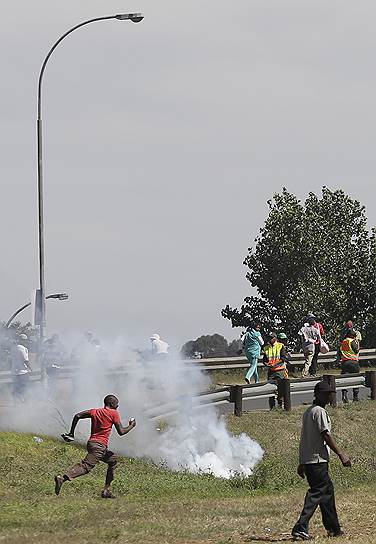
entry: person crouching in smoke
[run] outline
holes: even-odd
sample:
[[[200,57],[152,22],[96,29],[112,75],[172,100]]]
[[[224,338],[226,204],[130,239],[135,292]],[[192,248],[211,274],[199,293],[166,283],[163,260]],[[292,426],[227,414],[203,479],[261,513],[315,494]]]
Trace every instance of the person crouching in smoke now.
[[[73,466],[62,475],[57,475],[54,477],[55,485],[55,494],[59,495],[62,487],[65,482],[86,474],[90,472],[99,461],[105,462],[108,466],[106,476],[104,489],[101,494],[102,498],[115,498],[112,494],[110,486],[114,478],[114,473],[117,463],[117,458],[115,454],[107,448],[112,427],[114,425],[118,434],[122,436],[126,434],[136,426],[135,418],[131,418],[127,427],[123,427],[120,416],[117,410],[119,402],[116,396],[112,395],[107,395],[104,399],[104,408],[86,410],[74,415],[71,426],[70,432],[62,435],[63,439],[67,442],[73,441],[75,429],[80,419],[91,419],[91,434],[87,444],[87,455],[81,462]]]

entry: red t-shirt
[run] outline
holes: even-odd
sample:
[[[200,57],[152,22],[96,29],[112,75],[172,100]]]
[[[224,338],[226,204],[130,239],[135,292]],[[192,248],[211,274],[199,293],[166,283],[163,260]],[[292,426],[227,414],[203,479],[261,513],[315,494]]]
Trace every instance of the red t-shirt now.
[[[91,424],[91,435],[88,441],[95,441],[107,446],[109,441],[109,437],[112,429],[112,425],[116,423],[120,423],[120,416],[117,410],[107,407],[103,407],[105,408],[93,409],[90,410]]]

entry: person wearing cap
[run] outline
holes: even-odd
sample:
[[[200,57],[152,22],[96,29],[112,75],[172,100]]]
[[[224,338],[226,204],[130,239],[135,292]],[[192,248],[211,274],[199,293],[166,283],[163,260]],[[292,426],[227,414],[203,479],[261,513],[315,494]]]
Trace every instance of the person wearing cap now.
[[[151,350],[152,358],[156,359],[160,359],[162,360],[167,358],[168,356],[169,344],[161,339],[159,334],[154,334],[150,337],[151,343]]]
[[[244,335],[243,340],[243,346],[244,352],[250,365],[245,377],[245,382],[249,384],[253,376],[255,383],[259,383],[259,379],[257,366],[258,362],[261,352],[261,348],[264,344],[264,342],[260,332],[260,323],[255,322],[249,327]]]
[[[359,363],[359,353],[360,349],[359,342],[357,339],[357,332],[353,329],[348,329],[346,337],[342,341],[340,346],[341,358],[341,374],[347,374],[358,373],[360,372]],[[349,402],[347,389],[342,389],[342,400],[345,404]],[[353,401],[355,402],[359,400],[359,388],[353,388]]]
[[[294,374],[294,368],[290,361],[289,352],[288,339],[287,335],[283,332],[278,332],[277,337],[278,341],[282,343],[285,347],[286,354],[286,358],[287,360],[286,365],[289,375],[290,376],[294,378],[296,377]]]
[[[29,361],[29,356],[28,349],[26,346],[28,338],[26,334],[20,334],[16,342],[11,351],[13,384],[14,384],[13,391],[14,399],[24,403],[24,395],[28,373],[32,370]]]
[[[263,348],[263,364],[268,368],[267,380],[277,385],[277,400],[279,407],[282,407],[283,399],[281,388],[281,380],[288,377],[288,373],[286,365],[287,361],[285,346],[277,340],[277,333],[271,332],[268,337],[268,341]],[[275,399],[274,396],[269,398],[269,406],[271,410],[275,408]]]
[[[304,479],[306,476],[309,487],[305,497],[303,509],[299,518],[292,530],[293,539],[309,540],[311,537],[309,533],[309,523],[318,505],[321,511],[323,524],[329,537],[343,536],[343,532],[338,519],[335,503],[334,487],[328,472],[329,454],[330,449],[337,454],[344,467],[351,467],[351,460],[344,451],[340,450],[331,434],[331,424],[329,416],[325,409],[334,390],[328,382],[320,381],[315,386],[313,403],[305,412],[303,417],[299,451],[299,465],[297,471],[299,476]]]
[[[318,344],[318,351],[320,348],[320,334],[319,329],[315,326],[316,322],[316,318],[310,313],[307,317],[307,323],[305,323],[298,333],[301,339],[302,347],[305,360],[304,367],[302,373],[302,378],[306,378],[310,372],[311,365],[315,355],[316,347]]]
[[[339,343],[341,344],[342,342],[347,336],[348,331],[352,329],[356,331],[356,338],[360,344],[361,340],[362,342],[362,335],[360,331],[356,329],[352,320],[347,320],[341,330],[339,337]]]

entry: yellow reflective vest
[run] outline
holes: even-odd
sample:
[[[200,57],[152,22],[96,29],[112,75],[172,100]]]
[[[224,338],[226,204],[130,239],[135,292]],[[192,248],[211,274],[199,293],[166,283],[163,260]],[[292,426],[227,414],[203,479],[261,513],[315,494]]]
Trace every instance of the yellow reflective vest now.
[[[359,353],[355,353],[351,346],[352,342],[356,339],[352,338],[348,338],[347,336],[342,342],[340,347],[341,355],[341,361],[351,361],[358,362],[359,360]]]
[[[280,355],[281,351],[284,345],[278,341],[273,344],[268,344],[264,346],[263,351],[267,358],[267,361],[265,361],[266,366],[272,371],[282,371],[286,370],[286,366]]]

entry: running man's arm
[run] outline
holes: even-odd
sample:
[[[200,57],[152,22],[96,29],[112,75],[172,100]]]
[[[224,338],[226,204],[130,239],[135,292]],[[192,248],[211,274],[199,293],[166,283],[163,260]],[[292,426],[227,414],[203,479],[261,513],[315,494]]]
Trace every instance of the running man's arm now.
[[[323,431],[322,435],[328,447],[335,453],[336,453],[341,461],[342,465],[346,467],[351,467],[351,461],[347,454],[339,449],[334,439],[330,434],[328,431]]]
[[[114,425],[118,434],[121,436],[125,435],[126,434],[136,426],[136,422],[133,418],[131,421],[130,419],[128,426],[124,427],[123,426],[121,422],[122,421],[115,422]]]
[[[89,418],[91,417],[90,412],[90,410],[85,410],[74,415],[72,422],[70,432],[69,430],[68,436],[74,438],[74,432],[79,420],[82,419]]]

